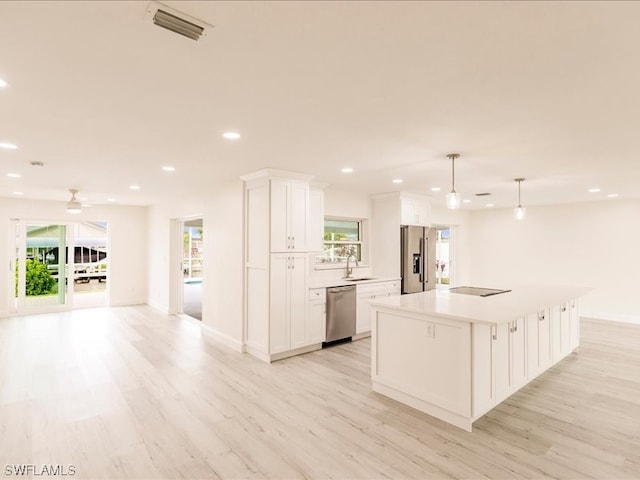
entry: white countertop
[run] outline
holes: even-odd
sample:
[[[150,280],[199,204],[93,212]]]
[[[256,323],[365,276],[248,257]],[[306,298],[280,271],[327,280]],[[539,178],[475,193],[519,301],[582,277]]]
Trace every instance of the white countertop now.
[[[394,310],[455,319],[476,323],[501,324],[541,310],[582,296],[589,292],[591,288],[581,287],[522,286],[514,288],[510,292],[484,297],[449,292],[448,290],[434,290],[426,292],[381,298],[369,301],[371,306],[390,308]]]
[[[402,279],[399,277],[370,277],[370,280],[354,281],[351,279],[346,279],[342,278],[338,279],[323,280],[318,282],[311,283],[309,286],[310,289],[317,288],[322,288],[335,287],[349,285],[354,285],[367,284],[391,281],[399,281]]]

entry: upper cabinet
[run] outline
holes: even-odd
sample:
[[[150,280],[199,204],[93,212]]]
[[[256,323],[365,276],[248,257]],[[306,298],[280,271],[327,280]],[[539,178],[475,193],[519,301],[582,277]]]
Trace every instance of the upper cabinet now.
[[[309,224],[309,186],[308,182],[278,178],[270,179],[271,195],[270,209],[271,227],[271,252],[304,252],[308,251],[307,241]]]
[[[309,191],[309,206],[308,229],[308,233],[307,244],[309,252],[322,252],[324,245],[324,195],[323,186],[312,184]]]
[[[407,225],[430,226],[431,220],[431,206],[429,202],[418,196],[408,196],[405,194],[400,196],[399,201],[400,199],[401,225]]]

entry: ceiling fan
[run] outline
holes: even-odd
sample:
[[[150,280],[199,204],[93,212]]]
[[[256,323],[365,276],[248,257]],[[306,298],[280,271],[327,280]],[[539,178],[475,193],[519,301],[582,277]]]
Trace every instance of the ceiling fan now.
[[[74,214],[78,214],[82,212],[82,204],[77,200],[76,195],[78,193],[78,189],[69,189],[69,191],[72,195],[70,200],[67,204],[67,213]]]
[[[116,201],[114,199],[110,198],[104,201],[99,201],[94,200],[92,201],[82,197],[78,198],[79,190],[77,189],[71,189],[67,190],[71,193],[71,197],[67,204],[67,212],[71,214],[77,214],[81,213],[83,208],[88,207],[86,208],[92,207],[96,205],[106,205],[114,203]]]

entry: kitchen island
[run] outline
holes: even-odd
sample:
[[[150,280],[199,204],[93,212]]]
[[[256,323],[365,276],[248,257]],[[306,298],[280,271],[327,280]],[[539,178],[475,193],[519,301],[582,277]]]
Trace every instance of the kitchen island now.
[[[473,422],[549,368],[577,349],[579,345],[579,324],[578,301],[590,289],[575,287],[520,287],[506,293],[484,297],[461,294],[442,290],[390,297],[371,301],[372,341],[372,378],[373,390],[470,432]]]

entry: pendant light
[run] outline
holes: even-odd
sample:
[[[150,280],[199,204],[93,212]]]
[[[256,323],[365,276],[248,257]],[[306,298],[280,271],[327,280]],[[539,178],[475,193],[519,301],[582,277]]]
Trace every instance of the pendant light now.
[[[451,192],[447,194],[446,199],[447,209],[456,209],[460,207],[461,196],[455,190],[455,159],[459,157],[460,155],[456,153],[447,154],[447,158],[451,159],[452,163],[452,187]]]
[[[522,178],[517,178],[513,180],[518,183],[518,205],[514,210],[514,216],[516,220],[523,220],[525,216],[526,212],[526,208],[522,207],[521,202],[521,183],[526,179]]]
[[[82,206],[80,202],[76,199],[76,195],[79,191],[76,189],[71,189],[69,190],[72,195],[71,199],[70,200],[67,204],[67,212],[73,214],[78,214],[82,212]]]

